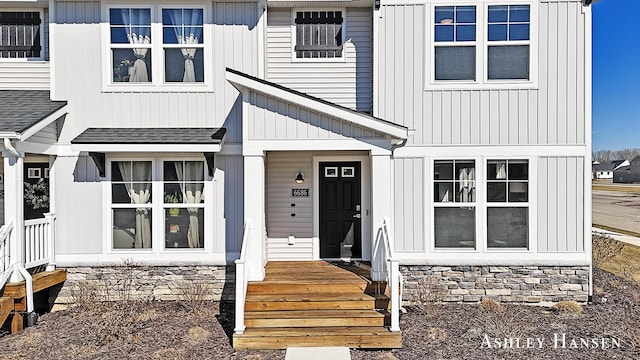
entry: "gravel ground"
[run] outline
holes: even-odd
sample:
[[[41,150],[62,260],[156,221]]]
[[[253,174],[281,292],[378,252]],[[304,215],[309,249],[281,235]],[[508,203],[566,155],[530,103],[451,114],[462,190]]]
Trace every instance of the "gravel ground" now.
[[[596,301],[586,306],[581,314],[573,314],[540,307],[517,305],[503,305],[500,310],[489,310],[478,305],[459,304],[431,305],[423,309],[411,308],[401,319],[404,348],[391,351],[351,351],[353,359],[391,360],[396,359],[639,359],[640,354],[640,288],[611,274],[598,270],[595,274]],[[196,311],[181,303],[135,302],[128,306],[122,304],[98,305],[83,309],[75,308],[42,316],[37,326],[26,329],[22,333],[0,337],[0,359],[238,359],[257,360],[284,359],[285,351],[234,351],[230,344],[233,314],[228,303],[221,307],[211,304]],[[504,338],[513,339],[512,347],[504,348]],[[611,295],[605,304],[600,299],[605,292]],[[580,339],[586,339],[588,347],[582,344]],[[520,338],[519,349],[515,340]]]

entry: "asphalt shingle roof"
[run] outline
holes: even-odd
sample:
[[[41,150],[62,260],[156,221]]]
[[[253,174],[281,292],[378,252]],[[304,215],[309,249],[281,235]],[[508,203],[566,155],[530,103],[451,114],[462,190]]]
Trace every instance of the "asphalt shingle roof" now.
[[[0,90],[0,132],[11,132],[22,133],[31,127],[67,104],[67,101],[50,101],[50,92],[45,90]]]
[[[226,128],[89,128],[70,142],[73,144],[220,144],[225,136]]]

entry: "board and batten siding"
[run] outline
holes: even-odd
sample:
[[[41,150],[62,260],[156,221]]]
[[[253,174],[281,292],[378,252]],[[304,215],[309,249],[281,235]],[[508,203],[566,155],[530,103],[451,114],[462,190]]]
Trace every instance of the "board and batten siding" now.
[[[547,144],[585,144],[584,77],[585,71],[585,15],[581,11],[582,3],[578,0],[540,2],[538,7],[539,17],[531,21],[538,21],[537,87],[530,89],[481,89],[439,90],[436,85],[429,85],[426,79],[433,66],[429,57],[431,42],[426,40],[428,22],[425,4],[405,5],[384,4],[381,8],[379,48],[377,61],[379,65],[377,75],[379,92],[376,115],[415,130],[415,134],[409,138],[408,145],[491,144],[502,145]]]
[[[345,121],[337,119],[315,111],[279,99],[254,92],[250,92],[250,107],[247,115],[248,123],[248,137],[252,140],[287,140],[310,139],[383,138],[383,134]]]
[[[213,252],[241,253],[242,241],[244,225],[244,164],[242,156],[234,155],[215,155],[215,162],[216,168],[214,176],[214,232],[214,241]],[[225,238],[224,242],[219,240]]]
[[[428,210],[425,205],[425,199],[423,195],[426,190],[425,168],[426,164],[425,158],[397,158],[393,160],[393,187],[394,191],[393,198],[393,229],[396,251],[424,251],[427,236],[424,233],[424,225],[427,218],[427,214]]]
[[[584,198],[584,184],[583,177],[579,175],[584,173],[584,157],[539,157],[538,162],[538,197],[537,201],[538,213],[538,252],[555,252],[559,253],[580,252],[585,251],[584,226],[584,213],[585,209]]]
[[[291,9],[269,8],[267,18],[266,61],[266,79],[279,84],[340,105],[365,112],[371,112],[372,105],[372,10],[368,8],[346,8],[345,25],[346,30],[343,53],[344,59],[314,60],[293,59],[294,36],[293,31],[293,18]]]
[[[54,189],[56,201],[56,253],[65,254],[97,254],[102,253],[102,246],[103,226],[109,226],[103,223],[103,214],[102,183],[97,169],[92,159],[87,156],[71,157],[58,156],[54,162],[55,185]]]
[[[149,91],[128,91],[124,85],[122,91],[102,91],[102,73],[107,68],[102,66],[103,47],[100,23],[101,11],[99,2],[65,1],[56,1],[55,39],[56,49],[54,56],[55,75],[52,86],[56,99],[69,101],[70,110],[60,140],[61,144],[67,143],[89,127],[227,127],[226,143],[238,143],[242,141],[241,120],[241,100],[236,89],[225,80],[225,68],[229,67],[253,75],[257,75],[259,55],[257,23],[259,18],[256,2],[214,3],[211,7],[213,22],[204,27],[212,27],[213,39],[207,40],[213,42],[213,64],[205,64],[206,69],[213,72],[214,91],[171,91],[170,86],[155,88]],[[78,74],[82,74],[84,80],[81,84],[69,80],[77,78]]]

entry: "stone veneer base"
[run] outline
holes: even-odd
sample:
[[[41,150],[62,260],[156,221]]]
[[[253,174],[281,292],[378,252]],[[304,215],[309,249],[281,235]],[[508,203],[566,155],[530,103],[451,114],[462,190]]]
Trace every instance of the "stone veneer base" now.
[[[401,266],[400,270],[403,275],[404,283],[404,291],[403,298],[406,303],[411,303],[424,287],[442,289],[438,292],[443,296],[437,301],[454,302],[478,302],[485,298],[490,298],[500,302],[534,303],[567,301],[588,302],[590,266],[433,266]]]
[[[99,299],[106,300],[117,300],[121,298],[122,290],[127,290],[131,300],[154,300],[167,301],[184,299],[185,293],[194,291],[190,285],[197,284],[205,284],[207,295],[206,299],[216,301],[233,299],[235,290],[235,266],[106,266],[104,267],[58,267],[67,270],[67,279],[57,296],[55,303],[65,304],[74,302],[74,292],[78,291],[79,287],[97,289]]]
[[[485,298],[491,298],[501,302],[535,303],[542,302],[555,302],[567,300],[587,302],[589,293],[589,266],[458,266],[404,265],[399,268],[404,278],[404,291],[403,298],[406,304],[413,302],[424,287],[441,289],[438,301],[453,302],[478,302]],[[235,266],[108,266],[103,267],[67,267],[68,277],[54,301],[62,304],[74,302],[74,291],[81,284],[97,289],[99,297],[105,300],[119,300],[122,288],[127,286],[130,299],[170,301],[184,299],[186,284],[206,284],[208,291],[207,299],[217,301],[235,299]]]

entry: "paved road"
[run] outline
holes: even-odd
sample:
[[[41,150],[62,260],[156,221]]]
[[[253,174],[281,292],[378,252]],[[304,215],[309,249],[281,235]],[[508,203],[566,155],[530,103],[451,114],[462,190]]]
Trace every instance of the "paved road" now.
[[[604,225],[615,228],[634,232],[640,234],[640,193],[631,193],[615,191],[592,190],[592,202],[593,206],[592,215],[592,223],[597,224]]]

